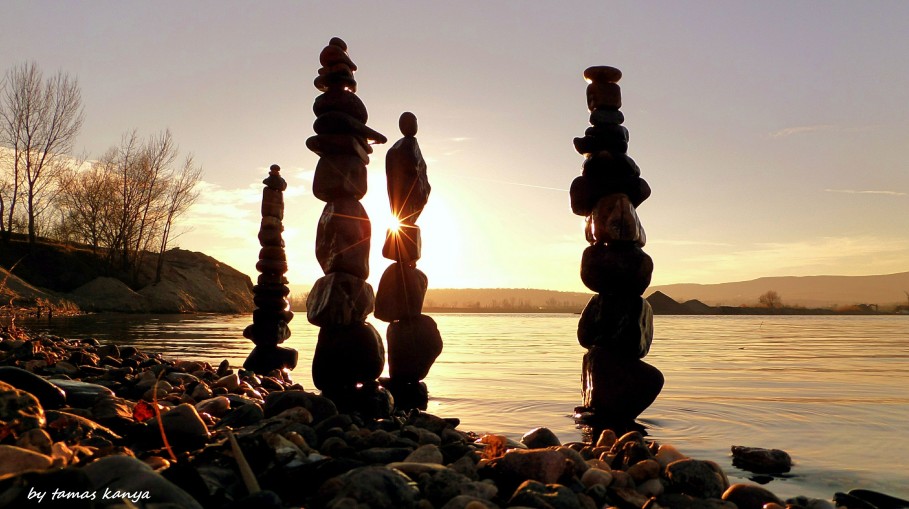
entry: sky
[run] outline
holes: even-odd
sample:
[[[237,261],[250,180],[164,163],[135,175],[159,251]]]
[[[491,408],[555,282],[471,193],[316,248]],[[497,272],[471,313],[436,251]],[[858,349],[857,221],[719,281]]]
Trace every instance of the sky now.
[[[288,183],[284,224],[291,286],[307,287],[322,275],[314,253],[316,225],[324,204],[312,196],[310,186],[317,158],[303,143],[311,134],[319,53],[333,36],[344,38],[357,70],[358,94],[369,110],[368,125],[389,137],[389,144],[376,146],[369,167],[369,191],[363,201],[373,222],[370,281],[375,285],[389,262],[380,253],[389,214],[384,175],[385,150],[398,138],[397,119],[404,110],[417,114],[418,135],[433,191],[422,217],[423,257],[418,263],[433,287],[514,287],[586,292],[578,273],[585,245],[583,219],[571,213],[567,189],[584,162],[571,143],[589,126],[582,70],[596,64],[622,69],[623,110],[630,133],[629,152],[654,192],[637,210],[648,236],[645,250],[654,260],[653,284],[715,283],[785,275],[865,275],[909,271],[909,85],[909,3],[829,1],[554,2],[532,1],[398,2],[84,1],[6,0],[0,8],[0,73],[24,61],[35,61],[48,75],[60,70],[80,80],[86,119],[75,150],[96,158],[133,128],[145,137],[169,128],[183,153],[192,153],[204,170],[201,197],[179,223],[178,247],[204,252],[254,277],[262,183],[270,164],[279,164]]]

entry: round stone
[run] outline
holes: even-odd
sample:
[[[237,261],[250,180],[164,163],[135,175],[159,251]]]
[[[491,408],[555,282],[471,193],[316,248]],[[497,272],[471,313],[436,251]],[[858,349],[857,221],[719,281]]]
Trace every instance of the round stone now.
[[[417,119],[413,113],[409,112],[405,112],[401,114],[399,121],[399,127],[401,131],[404,136],[415,136],[417,132],[418,128]]]
[[[333,46],[337,46],[338,47],[345,51],[347,51],[348,47],[345,41],[338,37],[332,37],[328,44]]]
[[[585,79],[592,82],[615,83],[619,81],[622,76],[622,72],[617,68],[609,66],[591,66],[584,70],[583,75]]]

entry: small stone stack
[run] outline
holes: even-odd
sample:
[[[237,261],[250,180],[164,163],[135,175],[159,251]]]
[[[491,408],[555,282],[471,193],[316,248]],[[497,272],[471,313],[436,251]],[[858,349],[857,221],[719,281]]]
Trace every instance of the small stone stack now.
[[[587,218],[585,236],[590,245],[583,253],[581,264],[581,279],[586,286],[596,293],[583,311],[578,328],[578,341],[588,350],[583,359],[583,412],[591,413],[594,421],[620,430],[633,428],[635,418],[653,402],[662,389],[664,378],[659,370],[641,360],[649,351],[653,336],[652,306],[641,296],[651,282],[653,260],[641,249],[647,240],[635,209],[652,194],[649,185],[640,176],[640,169],[627,154],[629,136],[621,110],[620,70],[605,65],[585,69],[584,76],[590,83],[586,90],[591,125],[582,137],[573,139],[576,150],[586,157],[581,175],[570,184],[571,211]]]
[[[243,335],[256,345],[244,363],[244,368],[262,374],[267,373],[275,369],[293,369],[297,363],[297,350],[277,346],[288,338],[291,333],[288,324],[294,316],[286,299],[289,292],[286,279],[287,265],[284,241],[282,237],[284,208],[283,193],[287,186],[286,182],[280,175],[280,167],[272,164],[267,178],[263,181],[264,187],[261,210],[262,218],[258,236],[261,248],[256,268],[260,274],[253,289],[256,308],[253,313],[253,323],[245,328]]]
[[[428,400],[426,384],[421,382],[442,350],[442,338],[435,322],[431,317],[421,314],[428,281],[426,275],[415,266],[421,255],[421,234],[416,222],[427,202],[431,190],[426,173],[426,165],[415,137],[417,130],[417,119],[411,112],[404,112],[399,119],[399,127],[404,136],[389,149],[386,156],[387,189],[392,213],[398,221],[398,228],[388,229],[382,255],[393,262],[382,275],[376,296],[375,317],[391,324],[387,328],[389,379],[382,379],[382,384],[391,391],[399,408],[426,408]]]
[[[313,360],[312,374],[315,385],[340,405],[358,406],[362,396],[382,393],[376,380],[384,369],[385,351],[382,339],[377,330],[364,320],[374,307],[375,299],[372,287],[368,284],[371,225],[365,209],[359,201],[367,191],[367,166],[372,143],[386,143],[386,137],[366,126],[367,109],[356,93],[356,82],[352,75],[357,68],[348,55],[346,42],[333,37],[320,54],[321,67],[313,84],[323,93],[315,99],[313,108],[316,118],[313,127],[316,135],[307,140],[306,146],[320,156],[314,175],[313,194],[326,203],[318,224],[316,239],[316,257],[326,275],[316,281],[307,298],[307,318],[312,324],[321,327]]]

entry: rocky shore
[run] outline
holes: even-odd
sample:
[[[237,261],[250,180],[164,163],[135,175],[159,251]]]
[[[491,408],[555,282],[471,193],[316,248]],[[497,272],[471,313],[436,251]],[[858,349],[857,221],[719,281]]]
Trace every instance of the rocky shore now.
[[[798,498],[783,501],[757,484],[731,485],[717,463],[689,458],[669,444],[659,444],[633,432],[619,436],[607,429],[593,443],[562,443],[545,427],[528,432],[519,443],[498,435],[478,435],[458,429],[459,420],[416,411],[386,413],[384,418],[340,411],[332,400],[308,391],[277,370],[264,377],[222,363],[217,367],[196,361],[171,359],[132,348],[32,334],[21,329],[1,328],[0,333],[0,507],[288,508],[415,508],[476,509],[500,507],[564,508],[782,508],[909,508],[909,502],[866,490],[835,494],[831,500]],[[788,457],[776,450],[733,450],[737,462],[755,471],[787,468]]]

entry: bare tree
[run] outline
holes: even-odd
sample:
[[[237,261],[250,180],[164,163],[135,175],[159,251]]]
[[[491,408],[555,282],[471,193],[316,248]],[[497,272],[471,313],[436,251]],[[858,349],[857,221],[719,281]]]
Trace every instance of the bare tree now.
[[[19,193],[24,194],[29,242],[34,244],[36,236],[36,221],[42,209],[40,200],[54,174],[62,168],[60,158],[69,152],[83,122],[83,113],[81,95],[77,80],[61,72],[45,81],[42,73],[34,61],[11,68],[6,74],[0,96],[0,144],[7,146],[13,151],[11,200],[7,208],[7,228],[4,233],[8,240],[11,230]]]
[[[160,282],[161,278],[165,255],[171,236],[172,227],[175,220],[187,210],[195,202],[199,195],[197,185],[201,179],[202,173],[202,168],[194,164],[192,155],[188,155],[179,171],[169,179],[167,190],[164,197],[165,214],[160,243],[160,247],[155,276],[155,283]]]
[[[759,303],[764,306],[770,309],[775,309],[781,307],[781,297],[775,290],[769,290],[763,294],[759,298]]]

